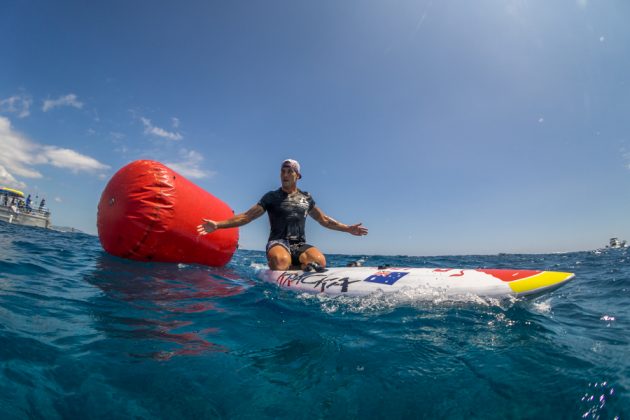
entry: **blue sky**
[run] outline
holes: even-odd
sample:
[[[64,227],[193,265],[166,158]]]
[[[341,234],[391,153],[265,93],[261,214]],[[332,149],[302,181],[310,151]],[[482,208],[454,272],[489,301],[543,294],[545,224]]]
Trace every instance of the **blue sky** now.
[[[431,255],[512,252],[550,252],[592,249],[604,245],[612,235],[630,239],[630,3],[623,1],[527,1],[523,0],[441,1],[147,1],[7,1],[0,8],[0,183],[46,197],[53,213],[53,223],[96,233],[96,205],[107,182],[118,169],[137,158],[161,160],[241,213],[253,205],[266,191],[279,187],[279,163],[288,156],[301,162],[304,176],[300,183],[326,213],[345,223],[363,222],[370,230],[368,237],[359,238],[324,229],[311,220],[307,224],[308,239],[327,253]],[[241,247],[262,250],[269,230],[266,216],[241,229]]]

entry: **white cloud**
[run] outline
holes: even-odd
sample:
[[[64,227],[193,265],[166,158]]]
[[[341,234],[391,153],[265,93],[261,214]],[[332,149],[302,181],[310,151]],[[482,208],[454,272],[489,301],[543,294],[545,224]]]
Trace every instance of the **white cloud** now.
[[[214,176],[217,173],[213,171],[208,171],[201,168],[200,165],[204,159],[201,154],[193,150],[181,149],[179,153],[181,159],[177,162],[166,162],[165,165],[184,176],[193,179],[200,179]]]
[[[0,166],[0,184],[5,185],[7,185],[11,187],[22,189],[23,189],[27,186],[22,182],[20,182],[13,177],[1,164]]]
[[[2,146],[0,149],[0,163],[9,174],[29,178],[41,178],[42,176],[38,171],[31,168],[31,166],[42,163],[39,159],[36,151],[37,147],[22,135],[12,129],[9,118],[4,117],[0,117],[0,143]]]
[[[23,96],[15,95],[5,99],[0,99],[0,112],[11,113],[17,113],[19,118],[23,118],[30,115],[30,105],[32,104],[32,100],[30,96],[22,95]]]
[[[178,128],[180,124],[180,120],[178,118],[174,117],[172,119],[172,124],[174,128]]]
[[[42,111],[46,112],[54,108],[64,106],[71,106],[80,109],[83,107],[83,103],[78,100],[76,94],[69,94],[53,100],[47,99],[49,100],[44,100]]]
[[[43,146],[41,149],[41,155],[46,159],[46,163],[56,167],[70,169],[75,173],[80,171],[93,172],[108,169],[109,167],[88,156],[83,155],[75,151],[68,149],[60,148],[53,146]]]
[[[42,174],[34,167],[38,165],[50,165],[61,168],[69,169],[74,172],[98,172],[109,168],[109,167],[88,156],[83,155],[75,151],[54,146],[41,145],[33,142],[20,133],[14,130],[9,119],[5,117],[0,117],[0,164],[0,179],[3,183],[22,188],[26,185],[16,177],[29,178],[33,179],[42,178]]]
[[[183,137],[180,133],[176,132],[170,132],[163,129],[152,124],[151,120],[146,118],[142,117],[140,119],[145,127],[145,134],[150,134],[158,137],[165,138],[171,140],[178,141],[183,139]]]

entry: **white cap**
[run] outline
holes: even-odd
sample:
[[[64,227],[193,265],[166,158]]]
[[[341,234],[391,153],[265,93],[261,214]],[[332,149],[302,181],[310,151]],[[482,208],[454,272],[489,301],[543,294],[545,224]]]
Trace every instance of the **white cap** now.
[[[298,179],[301,179],[301,173],[300,166],[299,162],[293,159],[287,159],[282,162],[281,168],[282,167],[289,167],[294,170],[293,171],[297,173],[298,177]]]

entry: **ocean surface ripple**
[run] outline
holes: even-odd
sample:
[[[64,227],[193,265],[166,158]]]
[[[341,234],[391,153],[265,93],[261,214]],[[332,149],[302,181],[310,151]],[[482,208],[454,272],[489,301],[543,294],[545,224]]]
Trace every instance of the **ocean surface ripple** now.
[[[576,279],[559,289],[536,299],[491,300],[471,296],[451,301],[439,295],[419,300],[407,295],[354,298],[296,294],[256,280],[256,271],[266,263],[262,252],[239,250],[228,267],[215,268],[193,265],[133,262],[106,255],[95,236],[57,232],[0,223],[0,418],[410,418],[554,418],[621,419],[630,417],[630,251],[611,249],[559,254],[422,257],[397,256],[329,255],[329,264],[340,266],[362,257],[367,265],[428,267],[545,269],[576,272]]]

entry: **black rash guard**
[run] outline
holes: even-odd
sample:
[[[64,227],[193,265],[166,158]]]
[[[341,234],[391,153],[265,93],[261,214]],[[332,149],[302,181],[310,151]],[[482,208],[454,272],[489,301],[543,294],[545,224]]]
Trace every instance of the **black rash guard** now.
[[[315,202],[309,193],[300,190],[290,195],[280,188],[277,190],[271,191],[265,194],[258,203],[264,210],[268,212],[271,228],[269,241],[276,240],[287,240],[291,243],[305,243],[305,221],[308,214],[315,206]]]

